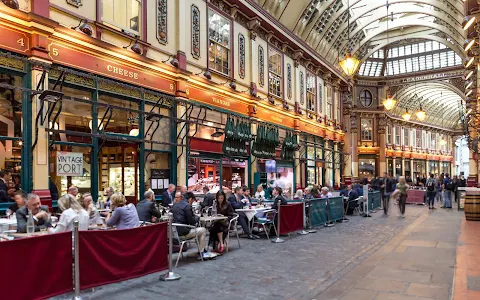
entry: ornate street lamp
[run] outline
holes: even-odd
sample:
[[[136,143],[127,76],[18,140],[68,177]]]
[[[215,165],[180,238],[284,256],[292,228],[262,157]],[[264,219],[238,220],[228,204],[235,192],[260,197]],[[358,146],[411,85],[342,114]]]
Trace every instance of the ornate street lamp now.
[[[408,109],[406,109],[404,115],[403,113],[402,117],[405,121],[409,121],[412,115],[410,115],[412,114],[408,112]]]
[[[347,23],[348,21],[347,36],[347,52],[344,59],[338,63],[347,76],[353,76],[355,73],[361,61],[351,55],[350,51],[348,51],[349,44],[350,40],[349,38],[350,30],[350,14],[348,14]],[[348,8],[347,12],[350,12],[349,0],[347,3]]]

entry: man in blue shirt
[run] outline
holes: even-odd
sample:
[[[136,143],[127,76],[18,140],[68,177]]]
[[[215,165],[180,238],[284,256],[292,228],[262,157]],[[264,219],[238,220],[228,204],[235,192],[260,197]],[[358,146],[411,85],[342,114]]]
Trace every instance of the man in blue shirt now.
[[[449,174],[445,174],[445,177],[443,181],[444,199],[444,204],[443,208],[450,209],[452,208],[452,201],[451,203],[452,191],[454,190],[454,186],[452,181],[449,176]]]

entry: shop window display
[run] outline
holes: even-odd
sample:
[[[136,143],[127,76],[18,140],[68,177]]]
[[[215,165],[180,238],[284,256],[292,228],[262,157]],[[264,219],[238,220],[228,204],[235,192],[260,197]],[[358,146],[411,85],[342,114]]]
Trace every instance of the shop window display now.
[[[57,187],[60,194],[66,194],[69,187],[73,185],[79,189],[79,193],[91,192],[91,180],[92,176],[91,171],[91,155],[92,151],[90,147],[74,146],[63,146],[56,144],[51,147],[50,153],[50,177],[52,181]],[[77,153],[81,153],[83,157],[82,176],[63,176],[57,175],[57,153],[61,151]]]
[[[139,133],[139,111],[138,113],[139,106],[136,101],[124,100],[112,95],[104,94],[100,94],[99,99],[100,103],[116,106],[112,108],[112,116],[110,122],[106,124],[109,114],[105,118],[104,124],[100,126],[105,126],[103,130],[106,132],[111,133],[127,135],[134,137],[138,137]],[[98,111],[98,116],[101,120],[107,110],[107,106],[99,106]]]

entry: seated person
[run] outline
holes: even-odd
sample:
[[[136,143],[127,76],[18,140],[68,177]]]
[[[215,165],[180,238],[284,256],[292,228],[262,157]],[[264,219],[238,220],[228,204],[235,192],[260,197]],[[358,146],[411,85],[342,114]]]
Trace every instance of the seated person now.
[[[229,222],[233,215],[234,211],[230,203],[226,200],[226,196],[223,191],[219,191],[216,195],[216,199],[217,213],[229,218],[221,221],[216,221],[210,229],[210,239],[209,244],[213,244],[214,248],[220,253],[224,253],[224,237],[228,236],[229,228]],[[217,247],[215,247],[215,243],[217,243]]]
[[[52,227],[50,217],[49,210],[48,206],[42,206],[38,195],[32,193],[27,195],[26,205],[22,207],[16,211],[17,227],[17,231],[20,233],[27,233],[27,224],[29,209],[32,213],[35,227],[35,232],[40,231],[40,228],[45,228]]]
[[[112,207],[114,209],[113,214],[110,212],[107,213],[106,222],[107,226],[111,227],[116,226],[117,229],[126,229],[138,227],[140,224],[138,215],[137,211],[135,207],[132,203],[126,204],[126,199],[124,195],[116,191],[110,198]]]
[[[12,213],[16,213],[17,210],[25,206],[25,195],[23,191],[18,191],[14,193],[14,198],[15,203],[13,204],[8,208],[11,212]]]
[[[155,206],[154,199],[155,195],[154,195],[153,191],[146,191],[144,194],[144,200],[141,201],[137,203],[137,207],[136,207],[138,215],[140,221],[145,222],[155,222],[158,218],[162,217],[160,212]]]
[[[252,199],[250,195],[250,190],[247,186],[243,186],[242,189],[244,198],[248,200],[250,204],[252,203]]]
[[[347,201],[344,202],[344,206],[346,214],[348,215],[352,215],[355,207],[357,205],[356,200],[359,196],[356,190],[354,189],[353,189],[352,185],[348,185],[347,188],[346,197],[348,198]]]
[[[198,220],[193,211],[191,204],[183,200],[185,199],[181,191],[177,192],[176,191],[174,203],[171,209],[171,213],[173,214],[173,223],[176,223],[194,226],[197,224]],[[199,244],[199,248],[200,254],[204,259],[208,259],[213,256],[206,250],[206,229],[203,227],[198,227],[189,229],[184,227],[178,226],[176,229],[179,236],[183,236],[187,239],[190,239],[194,237],[197,237]]]
[[[288,204],[286,199],[283,197],[282,192],[283,192],[281,187],[275,187],[272,192],[274,202],[272,206],[272,209],[278,209],[279,204],[280,205],[284,205]]]
[[[89,225],[91,225],[95,226],[101,224],[103,225],[104,223],[103,219],[101,217],[99,212],[95,206],[94,207],[92,195],[89,193],[84,193],[81,198],[81,203],[82,207],[86,210],[89,216]]]
[[[204,186],[203,188],[204,196],[203,201],[200,203],[202,208],[209,207],[213,206],[213,202],[215,201],[215,194],[210,192],[208,186]]]
[[[264,192],[263,187],[260,183],[260,186],[259,184],[255,193],[255,198],[258,199],[264,199],[265,197],[265,190]]]
[[[56,233],[69,231],[73,231],[74,227],[74,221],[79,221],[79,230],[88,230],[89,224],[89,216],[86,210],[85,210],[74,196],[70,194],[66,194],[58,200],[65,209],[63,211],[55,228],[50,228],[49,231],[51,233]]]
[[[165,207],[169,207],[169,204],[173,204],[174,200],[174,195],[176,187],[174,184],[169,184],[168,188],[165,190],[162,196],[162,206]]]
[[[240,209],[250,204],[247,198],[246,200],[243,195],[243,191],[240,187],[236,187],[234,190],[234,194],[231,195],[228,200],[234,209]],[[238,221],[240,224],[244,232],[247,236],[247,238],[251,239],[255,239],[255,238],[251,233],[251,232],[248,219],[244,212],[240,211],[241,212],[237,212],[239,216]]]
[[[320,198],[332,198],[333,196],[331,192],[330,192],[328,187],[322,187],[321,191]]]

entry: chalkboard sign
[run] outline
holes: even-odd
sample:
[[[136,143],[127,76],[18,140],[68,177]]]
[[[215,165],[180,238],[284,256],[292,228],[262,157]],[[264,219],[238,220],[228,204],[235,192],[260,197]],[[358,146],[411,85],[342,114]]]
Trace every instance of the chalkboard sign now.
[[[151,169],[150,172],[151,174],[150,179],[151,185],[151,189],[156,193],[154,194],[162,193],[168,188],[170,176],[170,169]]]

